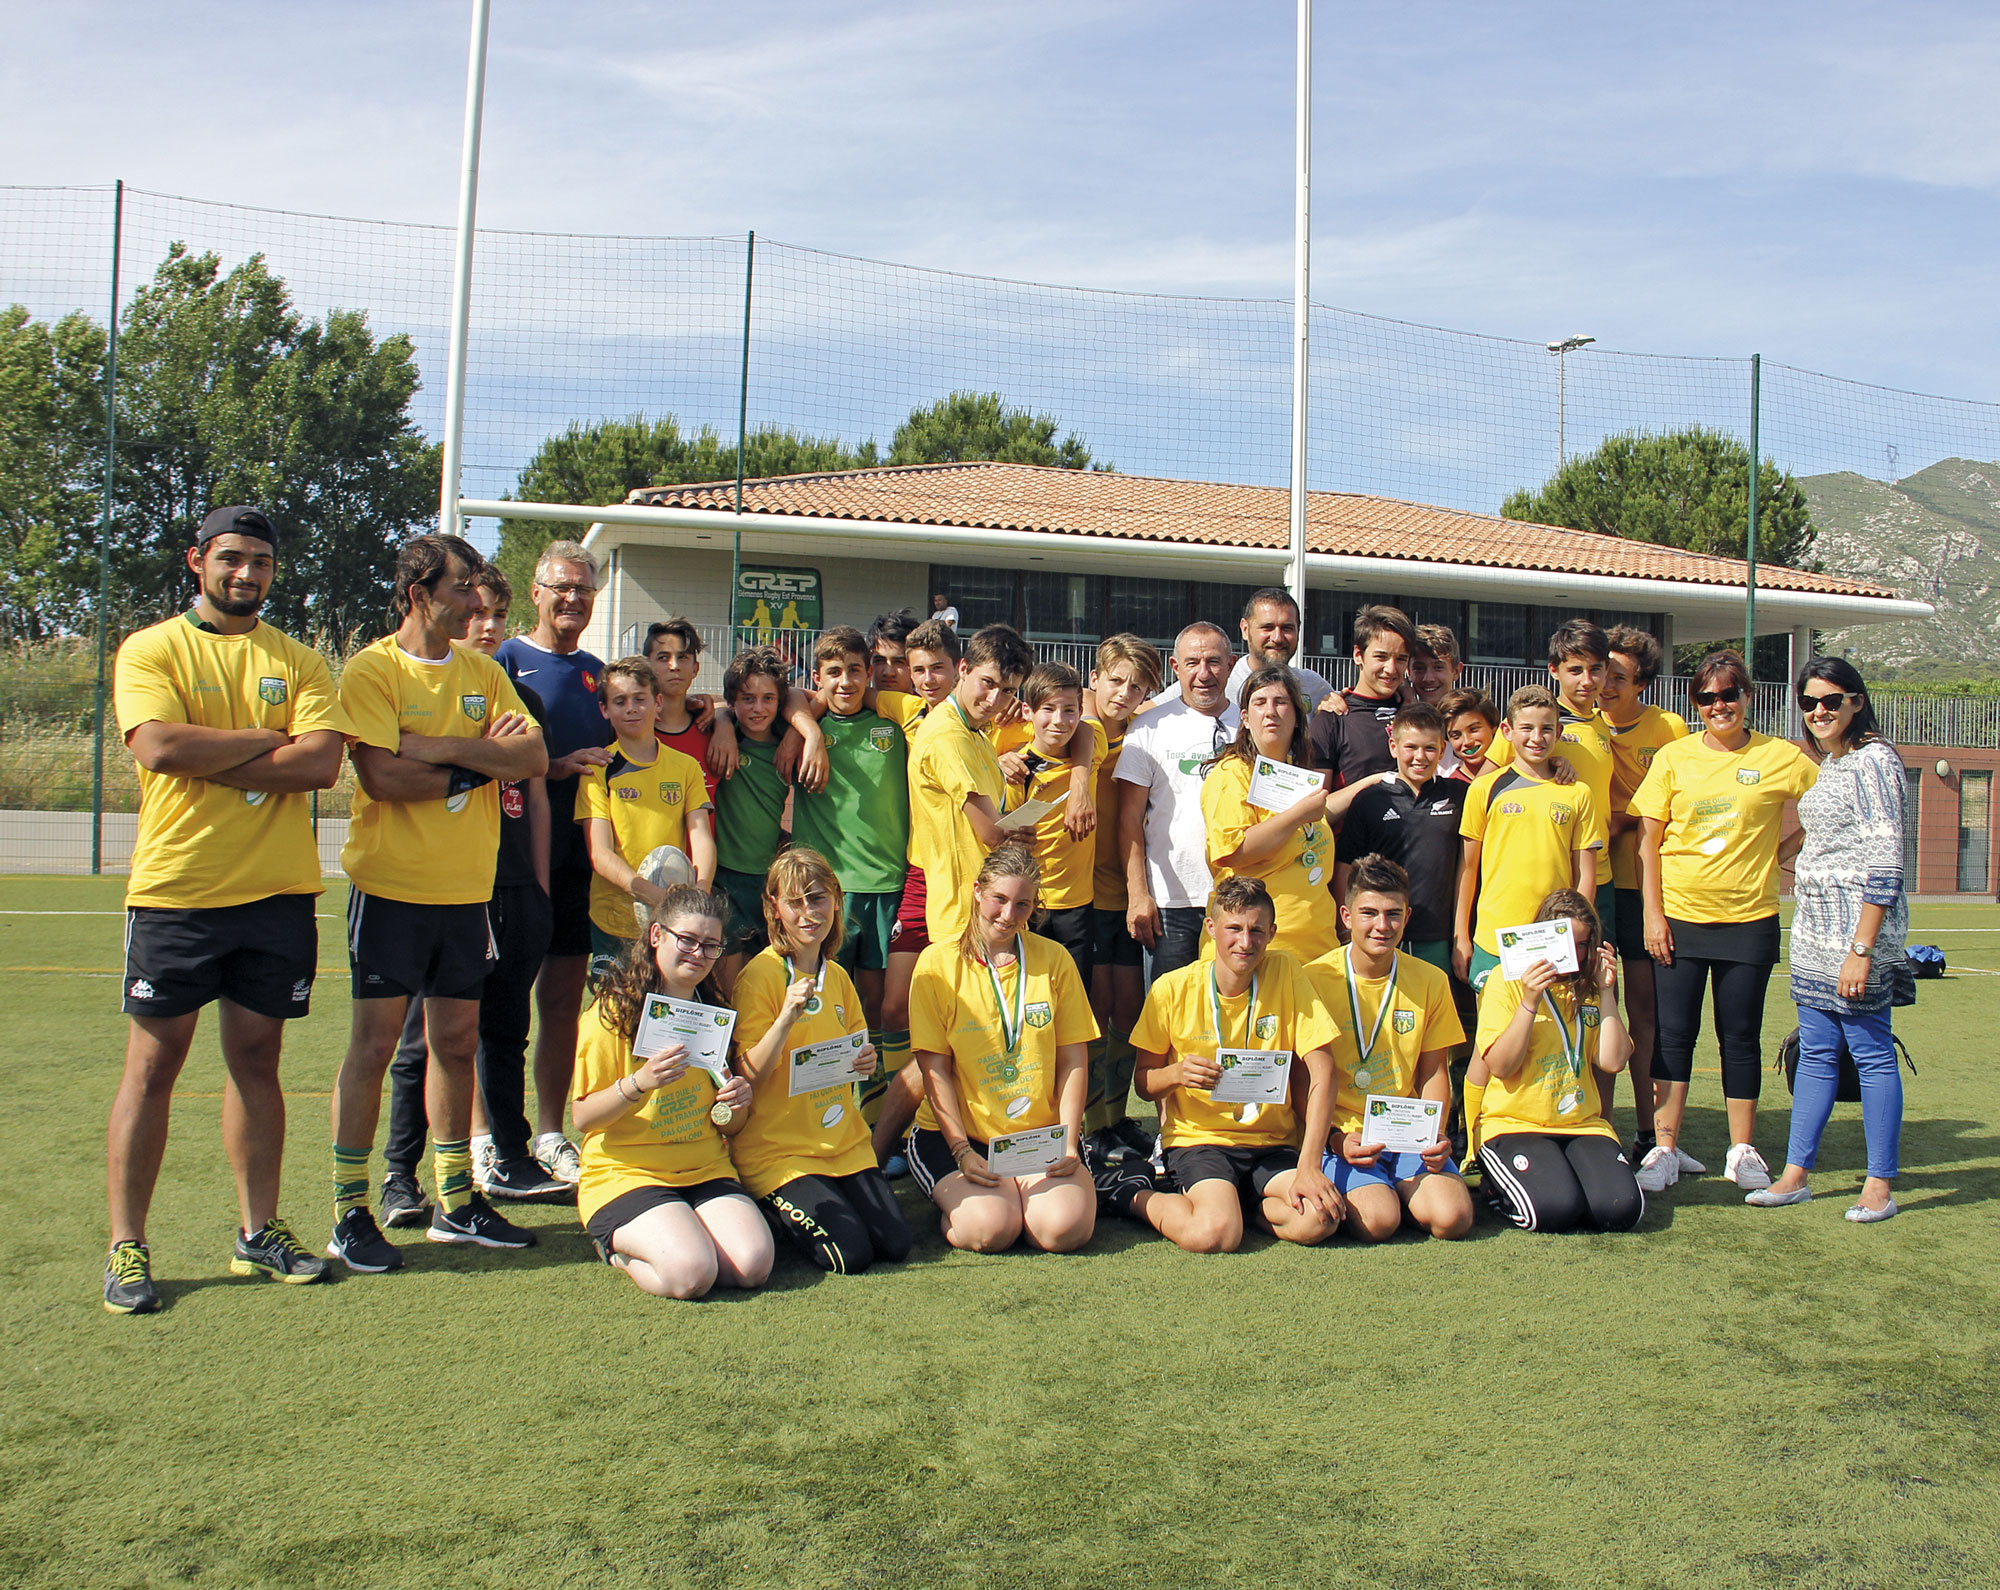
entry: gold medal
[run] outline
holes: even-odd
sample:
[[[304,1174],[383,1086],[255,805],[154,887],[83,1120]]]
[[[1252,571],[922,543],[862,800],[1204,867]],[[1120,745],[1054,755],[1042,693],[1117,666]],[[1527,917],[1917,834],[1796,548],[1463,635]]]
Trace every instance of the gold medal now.
[[[731,1107],[724,1103],[718,1101],[712,1105],[709,1115],[710,1120],[719,1127],[730,1125],[734,1118],[734,1112]]]

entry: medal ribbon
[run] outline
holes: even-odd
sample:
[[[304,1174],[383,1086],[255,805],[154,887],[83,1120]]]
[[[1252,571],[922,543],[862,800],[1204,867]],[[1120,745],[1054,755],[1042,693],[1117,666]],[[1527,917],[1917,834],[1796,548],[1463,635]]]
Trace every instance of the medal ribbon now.
[[[813,981],[813,994],[817,995],[823,992],[827,975],[828,958],[822,953],[819,966]],[[788,985],[797,980],[797,974],[791,956],[786,952],[783,957],[786,979]]]
[[[1343,965],[1358,1057],[1358,1068],[1367,1064],[1378,1039],[1381,1028],[1394,1002],[1399,964],[1399,952],[1393,952],[1387,987],[1372,1027],[1368,1027],[1365,1042],[1362,1036],[1364,1025],[1359,994],[1352,963],[1352,948],[1351,944],[1343,956]]]
[[[1017,934],[1014,944],[1016,976],[1016,987],[1010,1023],[1008,1003],[999,976],[990,957],[984,958],[998,1010],[1005,1052],[1011,1058],[1018,1054],[1025,1025],[1026,991],[1027,978],[1023,938]]]
[[[1210,975],[1211,1013],[1218,1048],[1224,1046],[1224,1028],[1220,995],[1215,966],[1211,962]],[[1250,982],[1246,1007],[1245,1048],[1257,1046],[1255,1036],[1258,998],[1258,978],[1253,974]]]
[[[1573,1033],[1557,1006],[1546,991],[1541,996],[1541,1001],[1558,1028],[1563,1056],[1572,1077],[1580,1079],[1582,1074],[1582,1051],[1584,1035],[1579,1008],[1577,1025]]]

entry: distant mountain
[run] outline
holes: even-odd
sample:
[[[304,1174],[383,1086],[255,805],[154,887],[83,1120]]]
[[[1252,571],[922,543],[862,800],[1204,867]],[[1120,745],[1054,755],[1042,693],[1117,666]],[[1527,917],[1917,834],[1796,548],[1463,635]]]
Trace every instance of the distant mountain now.
[[[1892,484],[1845,472],[1801,478],[1818,532],[1812,555],[1820,567],[1892,587],[1936,605],[1937,619],[1862,626],[1824,634],[1822,645],[1831,653],[1849,649],[1858,663],[1899,671],[1933,668],[1977,674],[2000,668],[2000,464],[1949,458]]]

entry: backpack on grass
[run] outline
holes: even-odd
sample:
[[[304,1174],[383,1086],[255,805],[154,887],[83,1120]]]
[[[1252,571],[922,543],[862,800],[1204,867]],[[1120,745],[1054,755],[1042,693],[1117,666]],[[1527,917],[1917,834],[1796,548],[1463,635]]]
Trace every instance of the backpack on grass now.
[[[1917,979],[1934,979],[1943,977],[1947,968],[1946,958],[1941,948],[1931,945],[1908,945],[1906,949],[1906,958],[1912,973]]]

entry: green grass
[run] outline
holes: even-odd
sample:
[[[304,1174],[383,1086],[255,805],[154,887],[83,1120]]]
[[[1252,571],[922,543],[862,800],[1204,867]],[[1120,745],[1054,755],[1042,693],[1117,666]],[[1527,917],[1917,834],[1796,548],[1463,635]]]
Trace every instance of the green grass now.
[[[905,1182],[924,1240],[903,1269],[826,1280],[786,1257],[766,1290],[682,1305],[649,1299],[593,1262],[568,1210],[532,1209],[542,1246],[500,1257],[413,1242],[403,1273],[296,1290],[226,1275],[234,1191],[218,1138],[220,1065],[207,1023],[187,1072],[150,1236],[168,1308],[152,1319],[101,1313],[102,1123],[120,1071],[118,881],[0,879],[0,1139],[10,1179],[0,1253],[0,1581],[11,1585],[322,1584],[333,1586],[1249,1586],[1959,1586],[2000,1582],[1996,1244],[1999,977],[1966,972],[1930,985],[1898,1022],[1923,1072],[1909,1087],[1900,1220],[1858,1229],[1840,1218],[1862,1171],[1858,1109],[1837,1112],[1808,1207],[1753,1212],[1713,1175],[1655,1201],[1635,1235],[1535,1238],[1483,1219],[1468,1241],[1191,1257],[1116,1221],[1080,1256],[950,1256]],[[326,1095],[346,1033],[345,975],[322,976],[313,1018],[292,1028],[288,1212],[310,1242],[326,1235]],[[2000,909],[1942,905],[1917,912],[1956,962],[2000,970]],[[1719,1164],[1724,1131],[1711,1056],[1690,1117],[1692,1151]],[[1774,1079],[1759,1138],[1781,1159],[1787,1096]],[[1791,1024],[1780,983],[1770,1004],[1769,1044]],[[322,922],[322,963],[338,961],[337,917]]]

